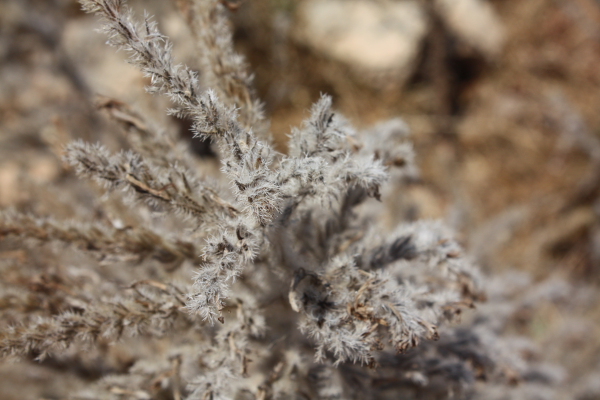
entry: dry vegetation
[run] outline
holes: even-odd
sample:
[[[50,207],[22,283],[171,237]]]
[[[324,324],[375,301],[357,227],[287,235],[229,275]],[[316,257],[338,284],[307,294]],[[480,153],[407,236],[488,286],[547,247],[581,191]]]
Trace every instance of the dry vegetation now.
[[[595,0],[566,0],[490,1],[505,27],[505,41],[501,54],[489,59],[467,47],[441,22],[428,32],[411,78],[401,85],[391,80],[375,87],[357,79],[348,66],[336,62],[295,40],[293,31],[299,2],[294,0],[228,2],[237,51],[245,55],[254,74],[257,97],[263,100],[277,150],[287,153],[290,127],[300,125],[322,92],[332,95],[334,106],[360,129],[400,116],[411,128],[419,177],[409,175],[401,196],[390,190],[383,195],[391,206],[380,217],[383,228],[391,231],[399,222],[440,217],[457,232],[458,240],[486,275],[487,302],[480,303],[476,313],[465,311],[464,326],[483,319],[503,337],[488,337],[477,331],[490,354],[500,359],[508,349],[520,359],[497,362],[503,366],[483,382],[487,362],[468,361],[477,379],[473,387],[487,387],[475,398],[600,398],[600,312],[597,288],[600,276],[600,6]],[[22,314],[54,316],[65,310],[84,310],[87,292],[103,296],[111,291],[101,285],[106,275],[123,287],[128,318],[143,320],[150,309],[176,327],[195,325],[198,321],[180,308],[186,298],[177,285],[165,286],[162,278],[176,276],[184,287],[191,283],[193,267],[182,273],[179,265],[202,253],[203,234],[199,229],[168,237],[156,248],[156,237],[181,226],[164,220],[158,232],[136,229],[147,216],[143,209],[132,213],[118,196],[107,196],[101,188],[77,177],[72,166],[63,162],[65,146],[75,139],[101,143],[113,152],[145,144],[161,129],[174,134],[164,148],[180,143],[178,156],[187,152],[180,139],[195,151],[189,162],[209,176],[218,175],[219,163],[209,145],[191,137],[192,118],[176,119],[161,112],[172,105],[164,98],[143,93],[150,81],[124,61],[126,54],[107,47],[97,19],[82,12],[78,3],[70,0],[11,0],[0,3],[0,208],[49,218],[25,247],[19,235],[35,224],[23,217],[2,220],[0,227],[1,312],[3,328],[20,323]],[[66,398],[102,382],[112,397],[177,399],[182,359],[169,352],[173,344],[169,336],[148,341],[126,340],[115,345],[107,344],[115,332],[91,332],[102,339],[82,357],[77,346],[40,361],[33,361],[48,349],[23,349],[24,361],[0,363],[0,398]],[[144,8],[155,16],[161,30],[173,40],[176,59],[194,68],[204,68],[213,61],[198,58],[192,37],[200,34],[184,22],[194,20],[186,0],[130,2],[139,16]],[[422,351],[433,358],[463,338],[461,328],[448,328],[439,345],[422,344]],[[374,382],[380,386],[380,398],[415,394],[387,389],[400,362],[394,358]],[[268,130],[241,87],[234,103],[246,102],[240,124]],[[49,240],[47,235],[72,243],[73,231],[55,220],[92,221],[88,225],[72,228],[83,232],[71,247]],[[432,384],[428,399],[451,395],[442,378],[430,371]],[[164,354],[160,368],[139,363],[140,354]],[[175,339],[181,352],[191,345],[198,332],[184,332]],[[265,387],[289,372],[272,360],[273,375],[265,380]],[[135,392],[119,376],[134,374],[145,391]],[[98,310],[96,321],[124,316],[111,308]],[[145,334],[165,330],[160,321],[144,322]],[[144,268],[144,282],[133,284],[130,268]],[[187,215],[198,205],[170,197],[170,202],[180,200]],[[348,376],[360,376],[355,367],[340,368]],[[275,304],[268,312],[282,313],[287,304]],[[134,192],[149,189],[129,180]],[[85,273],[74,267],[83,264],[95,266]],[[276,332],[285,321],[269,320]],[[416,387],[420,377],[403,377]],[[165,201],[161,189],[150,194]],[[171,160],[151,159],[158,166]],[[226,211],[230,203],[219,203]]]

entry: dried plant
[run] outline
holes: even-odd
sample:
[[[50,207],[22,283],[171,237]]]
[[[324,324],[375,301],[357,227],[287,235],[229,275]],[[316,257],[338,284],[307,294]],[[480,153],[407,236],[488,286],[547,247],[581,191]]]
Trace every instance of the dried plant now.
[[[130,208],[96,204],[104,217],[85,221],[63,221],[10,211],[0,212],[0,237],[20,237],[20,246],[28,252],[41,245],[52,257],[55,268],[41,273],[35,257],[3,262],[2,303],[4,326],[0,333],[1,355],[88,365],[93,349],[108,357],[110,343],[131,343],[132,361],[126,366],[108,368],[93,385],[72,398],[264,399],[303,398],[327,399],[442,398],[483,395],[486,387],[475,384],[487,378],[492,386],[510,384],[529,368],[512,349],[496,352],[502,331],[487,314],[461,325],[448,324],[484,298],[484,283],[448,230],[438,221],[405,222],[388,233],[376,218],[392,197],[383,190],[390,175],[395,196],[401,195],[402,181],[415,175],[416,167],[405,124],[396,119],[361,132],[333,110],[331,98],[324,95],[312,107],[309,118],[291,133],[287,156],[273,149],[260,102],[254,96],[244,59],[233,51],[225,1],[189,0],[190,20],[200,54],[199,73],[174,62],[170,43],[147,14],[140,23],[122,0],[81,0],[84,10],[100,16],[110,44],[128,52],[129,60],[149,78],[148,93],[166,95],[173,104],[169,114],[192,119],[195,136],[212,141],[221,163],[222,174],[207,178],[182,142],[160,131],[118,101],[103,99],[100,106],[126,127],[129,149],[113,154],[105,146],[77,141],[67,145],[64,160],[79,176],[97,181]]]

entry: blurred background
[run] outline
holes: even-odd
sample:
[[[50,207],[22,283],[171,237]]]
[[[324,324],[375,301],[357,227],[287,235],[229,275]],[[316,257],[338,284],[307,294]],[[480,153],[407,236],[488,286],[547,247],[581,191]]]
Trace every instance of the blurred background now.
[[[558,279],[589,295],[584,302],[573,306],[565,296],[526,310],[514,324],[516,333],[528,335],[547,349],[550,358],[574,376],[600,367],[600,309],[597,292],[600,275],[600,3],[596,0],[230,0],[223,0],[231,11],[236,46],[254,71],[257,94],[264,102],[278,150],[285,152],[288,133],[303,120],[321,92],[333,95],[335,108],[361,129],[394,116],[403,118],[410,127],[421,175],[398,195],[398,219],[441,218],[456,230],[464,245],[486,274],[526,273],[532,283]],[[189,138],[189,122],[172,119],[161,112],[169,106],[164,99],[143,94],[146,78],[124,61],[124,54],[106,46],[96,18],[83,14],[75,0],[3,0],[0,4],[0,207],[70,217],[74,212],[64,198],[77,198],[77,181],[63,166],[59,157],[62,145],[72,139],[101,141],[116,149],[122,144],[114,127],[98,108],[103,96],[125,102],[163,126]],[[176,60],[192,67],[197,66],[195,46],[185,20],[185,4],[177,1],[130,1],[137,12],[147,9],[174,43]],[[14,378],[6,365],[0,366],[0,389]],[[193,141],[199,157],[212,157],[208,145]],[[49,379],[42,368],[25,381]],[[4,250],[0,257],[23,257],[19,252]]]

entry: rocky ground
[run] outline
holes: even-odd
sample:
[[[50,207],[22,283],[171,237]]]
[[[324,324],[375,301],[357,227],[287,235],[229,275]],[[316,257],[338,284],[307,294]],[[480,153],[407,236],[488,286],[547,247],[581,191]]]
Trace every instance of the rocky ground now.
[[[263,1],[246,0],[233,14],[236,43],[256,73],[256,88],[272,120],[272,131],[280,150],[285,152],[290,127],[298,124],[322,91],[333,95],[335,107],[362,128],[384,119],[401,116],[410,126],[422,175],[404,193],[398,195],[398,218],[440,217],[458,231],[464,245],[487,273],[498,274],[511,270],[526,271],[536,281],[559,279],[593,293],[600,279],[600,5],[596,0],[539,0],[517,1],[484,0],[438,1],[281,0]],[[125,102],[143,112],[168,106],[160,99],[143,95],[144,77],[123,61],[123,55],[104,45],[105,38],[93,30],[98,22],[80,12],[75,0],[11,0],[0,3],[0,207],[66,216],[88,211],[68,209],[69,199],[78,198],[77,182],[60,162],[62,145],[75,137],[96,142],[110,123],[94,106],[99,94]],[[565,299],[526,310],[522,321],[515,322],[515,331],[530,335],[543,346],[552,345],[551,358],[574,376],[597,367],[600,356],[600,311],[595,300],[574,308]],[[175,53],[181,62],[194,66],[194,45],[174,2],[131,2],[136,9],[146,8],[155,15],[163,31],[175,41]],[[154,112],[150,115],[162,124],[188,135],[187,125]],[[9,367],[0,368],[0,394],[5,383],[15,379]],[[42,367],[30,373],[44,383],[48,372]],[[121,144],[117,136],[101,138],[117,149]],[[22,257],[20,253],[3,248],[0,257]],[[207,148],[198,144],[198,154],[206,154]]]

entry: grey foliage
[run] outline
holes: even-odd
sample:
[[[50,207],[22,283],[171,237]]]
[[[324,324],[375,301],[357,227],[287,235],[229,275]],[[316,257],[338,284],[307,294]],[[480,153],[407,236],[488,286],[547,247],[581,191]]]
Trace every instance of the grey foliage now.
[[[468,398],[485,392],[484,378],[501,387],[525,374],[536,375],[516,351],[498,352],[493,343],[501,343],[505,321],[482,313],[460,326],[454,325],[461,313],[484,299],[485,282],[443,223],[432,221],[405,222],[389,233],[374,219],[388,178],[401,189],[402,178],[415,178],[417,171],[406,125],[396,118],[360,133],[333,108],[331,97],[324,95],[313,105],[306,122],[292,130],[287,156],[273,150],[260,103],[253,95],[250,76],[242,58],[233,51],[224,2],[213,0],[184,1],[194,12],[188,16],[199,45],[201,70],[197,72],[173,61],[171,44],[147,14],[139,24],[123,0],[81,0],[84,10],[100,16],[110,44],[128,52],[130,62],[150,79],[149,93],[166,95],[173,104],[170,114],[192,118],[194,135],[214,141],[223,173],[212,177],[217,186],[202,178],[187,150],[167,133],[153,127],[125,105],[110,100],[102,106],[129,129],[128,142],[134,150],[110,151],[103,145],[77,141],[67,146],[65,159],[80,177],[96,180],[109,192],[122,191],[134,202],[123,208],[98,205],[100,215],[117,215],[119,221],[134,221],[127,228],[96,221],[64,222],[23,213],[0,213],[0,236],[28,238],[20,245],[29,252],[43,241],[58,266],[55,275],[40,275],[36,292],[46,305],[34,307],[26,287],[0,287],[0,295],[14,323],[0,331],[0,354],[7,356],[61,357],[74,349],[73,359],[86,359],[85,348],[113,345],[136,335],[132,365],[102,377],[83,397],[104,398],[233,399],[321,399],[452,398],[456,393]],[[34,259],[21,263],[1,263],[2,272],[22,277],[37,267]],[[176,264],[179,268],[155,269],[155,262]],[[59,242],[69,251],[58,251],[50,245]],[[130,268],[131,256],[144,268]]]

